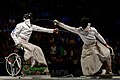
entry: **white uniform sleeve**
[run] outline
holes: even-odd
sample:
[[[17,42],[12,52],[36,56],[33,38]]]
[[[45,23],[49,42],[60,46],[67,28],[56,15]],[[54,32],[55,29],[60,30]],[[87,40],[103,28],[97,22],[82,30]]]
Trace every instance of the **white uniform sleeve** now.
[[[106,44],[106,42],[102,36],[101,36],[99,32],[98,34],[98,32],[94,27],[93,29],[95,33],[95,35],[102,43]]]
[[[41,27],[36,25],[32,25],[33,31],[38,31],[42,32],[53,33],[54,29],[50,29]]]
[[[60,22],[59,23],[58,25],[63,28],[69,31],[74,33],[79,34],[79,29],[82,27],[78,28],[72,27]]]
[[[11,32],[11,36],[15,43],[16,44],[18,44],[19,43],[18,38],[18,36],[22,28],[22,26],[17,24],[15,29]]]

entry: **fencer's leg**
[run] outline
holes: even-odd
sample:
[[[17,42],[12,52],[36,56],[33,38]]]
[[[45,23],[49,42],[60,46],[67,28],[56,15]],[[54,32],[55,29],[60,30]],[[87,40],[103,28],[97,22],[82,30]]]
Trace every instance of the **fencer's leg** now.
[[[105,75],[107,73],[106,66],[106,61],[102,62],[103,64],[101,68],[101,74],[99,75]]]
[[[35,46],[33,53],[34,54],[33,57],[36,61],[42,65],[47,66],[47,61],[46,63],[45,57],[41,48],[37,46]]]
[[[36,62],[34,58],[32,56],[31,61],[31,67],[35,67],[34,66]]]
[[[107,65],[106,69],[109,74],[112,75],[113,75],[112,71],[112,67],[111,60],[107,60]]]

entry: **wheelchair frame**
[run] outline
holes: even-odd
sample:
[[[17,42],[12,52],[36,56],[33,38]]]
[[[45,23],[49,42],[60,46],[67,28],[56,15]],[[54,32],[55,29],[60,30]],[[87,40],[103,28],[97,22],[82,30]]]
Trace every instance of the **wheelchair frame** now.
[[[16,49],[12,51],[14,52],[12,52],[6,57],[5,58],[6,62],[5,63],[7,73],[12,76],[16,76],[20,74],[21,74],[22,69],[23,65],[23,60],[24,48],[20,47],[22,48],[19,49],[15,47]]]

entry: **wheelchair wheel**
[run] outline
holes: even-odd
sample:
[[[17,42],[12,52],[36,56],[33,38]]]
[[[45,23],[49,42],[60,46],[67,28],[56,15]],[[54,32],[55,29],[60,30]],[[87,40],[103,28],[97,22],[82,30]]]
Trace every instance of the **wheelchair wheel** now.
[[[5,57],[6,61],[6,70],[8,74],[12,76],[16,76],[21,72],[22,66],[22,61],[20,56],[16,53],[12,53],[7,57]]]

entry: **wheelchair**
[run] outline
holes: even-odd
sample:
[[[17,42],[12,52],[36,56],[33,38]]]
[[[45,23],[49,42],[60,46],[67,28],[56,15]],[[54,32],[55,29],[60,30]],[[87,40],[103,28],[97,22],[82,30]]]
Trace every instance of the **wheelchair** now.
[[[24,56],[23,58],[24,54],[24,48],[23,47],[19,48],[18,49],[15,45],[9,48],[13,49],[11,50],[9,55],[6,57],[5,58],[6,62],[5,63],[6,70],[9,75],[14,76],[21,75],[21,71],[22,71]]]

